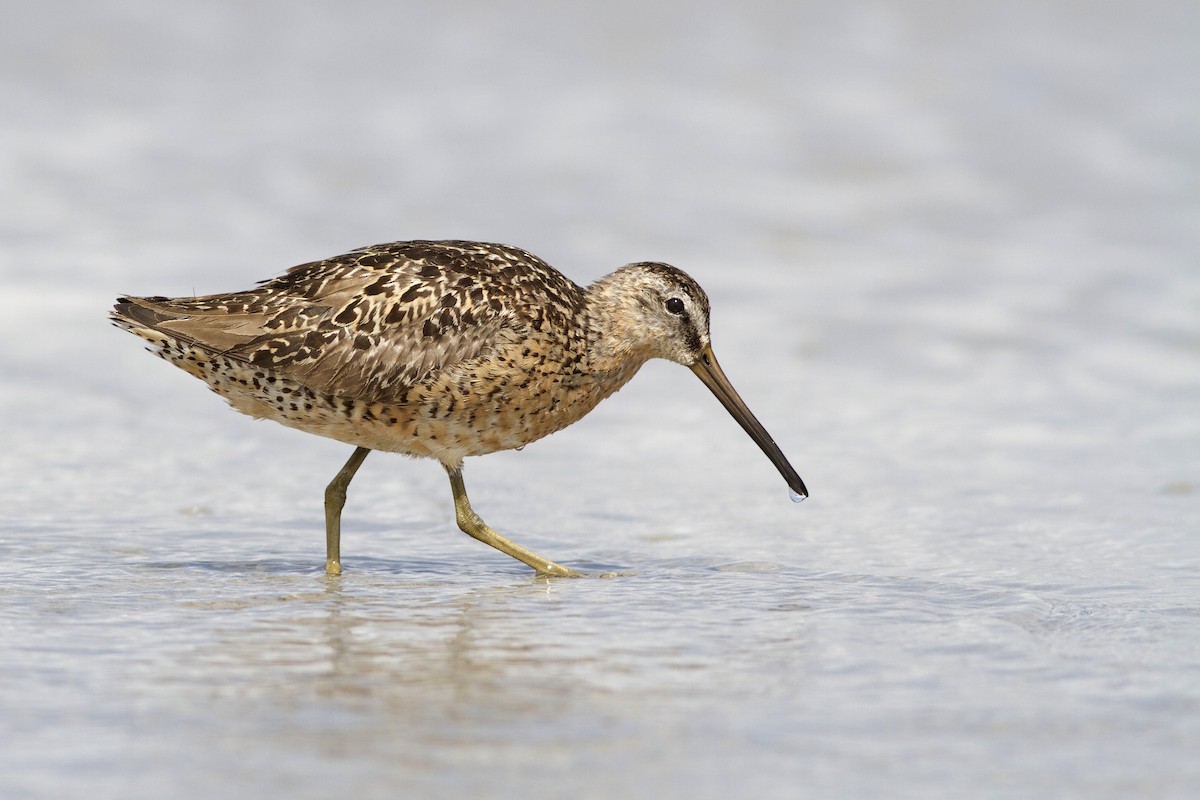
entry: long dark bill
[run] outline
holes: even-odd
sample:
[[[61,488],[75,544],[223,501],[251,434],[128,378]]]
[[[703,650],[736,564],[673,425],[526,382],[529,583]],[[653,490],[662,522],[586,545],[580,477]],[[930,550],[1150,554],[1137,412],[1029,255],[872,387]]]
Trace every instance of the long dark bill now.
[[[792,491],[804,498],[809,496],[805,485],[772,438],[754,416],[728,380],[719,365],[711,348],[707,347],[691,369],[718,399],[741,426],[758,445],[779,471]]]

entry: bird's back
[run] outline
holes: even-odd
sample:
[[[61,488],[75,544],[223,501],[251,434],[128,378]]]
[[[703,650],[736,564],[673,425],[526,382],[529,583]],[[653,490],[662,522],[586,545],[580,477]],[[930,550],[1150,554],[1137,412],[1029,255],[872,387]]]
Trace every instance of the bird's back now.
[[[506,328],[519,334],[551,328],[565,330],[582,309],[582,290],[540,259],[515,247],[483,243],[447,241],[412,241],[373,246],[325,260],[303,264],[248,291],[189,298],[121,298],[112,314],[118,323],[156,344],[164,337],[262,369],[330,395],[361,400],[385,400],[436,375],[442,369],[480,357],[496,346]]]

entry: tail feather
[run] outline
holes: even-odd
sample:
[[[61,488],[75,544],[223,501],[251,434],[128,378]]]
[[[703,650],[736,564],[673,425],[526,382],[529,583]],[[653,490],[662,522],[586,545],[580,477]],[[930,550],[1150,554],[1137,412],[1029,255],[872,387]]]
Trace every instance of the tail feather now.
[[[169,317],[147,305],[142,304],[146,301],[152,302],[165,300],[166,298],[153,297],[147,298],[138,298],[127,296],[123,296],[118,298],[111,311],[109,316],[116,324],[129,323],[156,330],[160,323]]]

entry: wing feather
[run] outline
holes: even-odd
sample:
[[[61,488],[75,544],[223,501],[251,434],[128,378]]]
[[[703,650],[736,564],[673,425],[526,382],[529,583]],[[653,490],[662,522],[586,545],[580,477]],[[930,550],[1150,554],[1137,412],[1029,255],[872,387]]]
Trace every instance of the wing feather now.
[[[528,252],[507,246],[469,242],[403,242],[364,248],[325,260],[300,265],[250,291],[191,298],[125,298],[114,313],[178,339],[267,370],[332,395],[385,402],[444,370],[493,355],[497,347],[542,326],[546,314],[569,313],[582,301],[580,288]]]

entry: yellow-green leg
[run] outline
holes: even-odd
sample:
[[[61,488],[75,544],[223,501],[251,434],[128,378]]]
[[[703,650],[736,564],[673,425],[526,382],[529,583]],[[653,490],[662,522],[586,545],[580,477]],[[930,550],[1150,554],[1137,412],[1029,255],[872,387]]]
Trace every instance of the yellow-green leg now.
[[[364,447],[358,447],[343,467],[327,487],[325,491],[325,508],[327,549],[326,574],[332,576],[341,574],[340,553],[340,519],[347,495],[347,487],[364,460],[371,450]]]
[[[462,477],[461,467],[453,467],[444,465],[449,476],[452,489],[458,527],[464,532],[476,539],[491,546],[531,567],[539,573],[544,575],[562,577],[583,577],[581,573],[548,560],[498,534],[488,526],[471,508]]]

